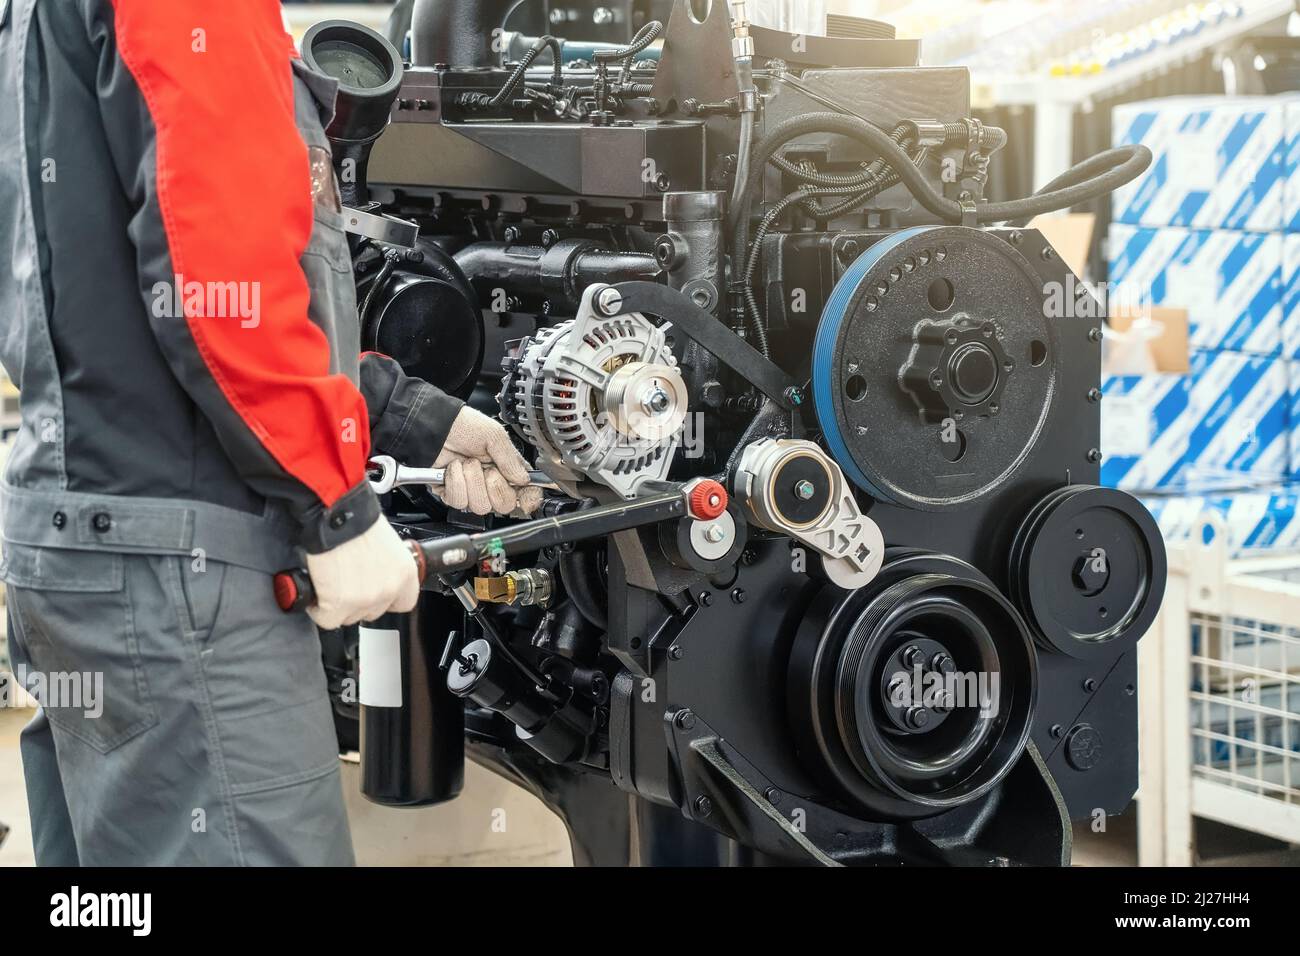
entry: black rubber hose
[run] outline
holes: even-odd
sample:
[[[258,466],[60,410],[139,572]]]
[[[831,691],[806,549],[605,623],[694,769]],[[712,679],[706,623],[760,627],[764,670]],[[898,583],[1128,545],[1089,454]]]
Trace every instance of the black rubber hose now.
[[[597,50],[592,57],[597,64],[605,65],[611,62],[624,61],[625,65],[624,72],[625,78],[630,72],[630,64],[635,56],[650,46],[658,37],[663,29],[662,21],[654,20],[642,27],[627,46],[609,50]]]
[[[585,619],[603,632],[608,627],[607,597],[602,591],[596,550],[584,549],[561,554],[559,561],[559,570],[563,585],[573,605]]]
[[[1036,195],[1074,186],[1106,171],[1116,165],[1117,161],[1122,161],[1123,157],[1115,154],[1123,152],[1123,147],[1106,150],[1080,162],[1045,185]],[[1013,226],[1022,227],[1028,224],[1028,217],[1009,222]]]
[[[749,322],[752,326],[761,352],[765,357],[769,357],[766,331],[753,288],[753,280],[763,240],[781,214],[792,204],[803,204],[815,218],[828,220],[844,214],[866,202],[900,180],[897,174],[890,170],[883,175],[874,179],[868,187],[829,207],[817,207],[814,197],[821,195],[842,195],[844,190],[837,187],[804,187],[780,200],[765,215],[755,235],[744,271],[742,292]]]
[[[487,105],[492,108],[498,107],[508,100],[523,80],[527,71],[535,60],[547,46],[551,48],[554,60],[552,80],[555,85],[562,85],[563,80],[562,69],[562,51],[558,40],[549,34],[538,38],[522,58],[499,91],[489,100]]]
[[[364,336],[369,320],[369,315],[372,304],[396,268],[399,256],[396,252],[390,250],[385,252],[383,264],[368,289],[365,297],[358,310],[359,324]]]
[[[911,161],[904,149],[882,130],[858,118],[839,113],[822,112],[793,117],[782,122],[757,145],[749,177],[733,220],[733,261],[740,263],[747,240],[750,209],[770,157],[793,138],[812,132],[839,134],[855,140],[870,149],[896,172],[921,206],[946,223],[961,223],[963,216],[962,205],[941,195]],[[1150,150],[1140,145],[1116,147],[1097,166],[1106,168],[1085,181],[1018,200],[982,204],[977,207],[977,221],[982,223],[1003,222],[1067,208],[1087,201],[1132,181],[1149,167],[1152,157]]]

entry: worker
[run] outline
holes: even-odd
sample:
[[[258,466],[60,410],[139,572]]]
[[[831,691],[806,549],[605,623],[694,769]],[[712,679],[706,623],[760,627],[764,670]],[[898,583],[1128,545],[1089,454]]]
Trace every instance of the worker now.
[[[353,277],[324,127],[331,119],[336,83],[305,68],[285,33],[277,0],[0,0],[0,248],[9,260],[0,273],[0,359],[21,393],[21,423],[1,491],[10,648],[18,671],[41,677],[47,698],[20,741],[39,864],[347,864],[353,860],[317,628],[330,629],[412,609],[419,593],[414,560],[381,513],[364,471],[372,449],[409,464],[446,467],[445,502],[475,512],[531,512],[541,502],[524,462],[499,424],[402,371],[384,355],[361,356]],[[274,604],[272,574],[303,561],[318,595],[309,615],[284,613]]]

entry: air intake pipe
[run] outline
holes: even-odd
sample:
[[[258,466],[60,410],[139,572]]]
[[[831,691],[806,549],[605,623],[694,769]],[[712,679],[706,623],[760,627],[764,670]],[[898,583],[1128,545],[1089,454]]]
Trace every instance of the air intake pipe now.
[[[478,68],[499,66],[501,61],[500,46],[503,26],[508,15],[522,0],[415,0],[412,18],[412,61],[416,67],[429,67],[439,64],[460,68]]]

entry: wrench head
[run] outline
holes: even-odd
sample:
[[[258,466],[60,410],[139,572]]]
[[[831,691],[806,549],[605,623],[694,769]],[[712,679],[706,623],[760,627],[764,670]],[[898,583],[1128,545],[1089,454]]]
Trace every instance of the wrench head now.
[[[393,490],[396,484],[397,470],[397,462],[390,456],[379,455],[370,457],[367,468],[367,474],[372,490],[379,495],[385,494]]]

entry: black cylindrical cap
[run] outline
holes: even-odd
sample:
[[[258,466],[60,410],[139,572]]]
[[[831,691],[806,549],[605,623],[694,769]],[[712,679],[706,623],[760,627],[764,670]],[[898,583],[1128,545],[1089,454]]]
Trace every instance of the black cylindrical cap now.
[[[379,33],[360,24],[341,20],[327,20],[310,27],[302,42],[302,55],[305,63],[314,70],[340,82],[334,117],[327,131],[330,140],[338,142],[370,142],[386,128],[403,76],[403,61],[395,47]]]

